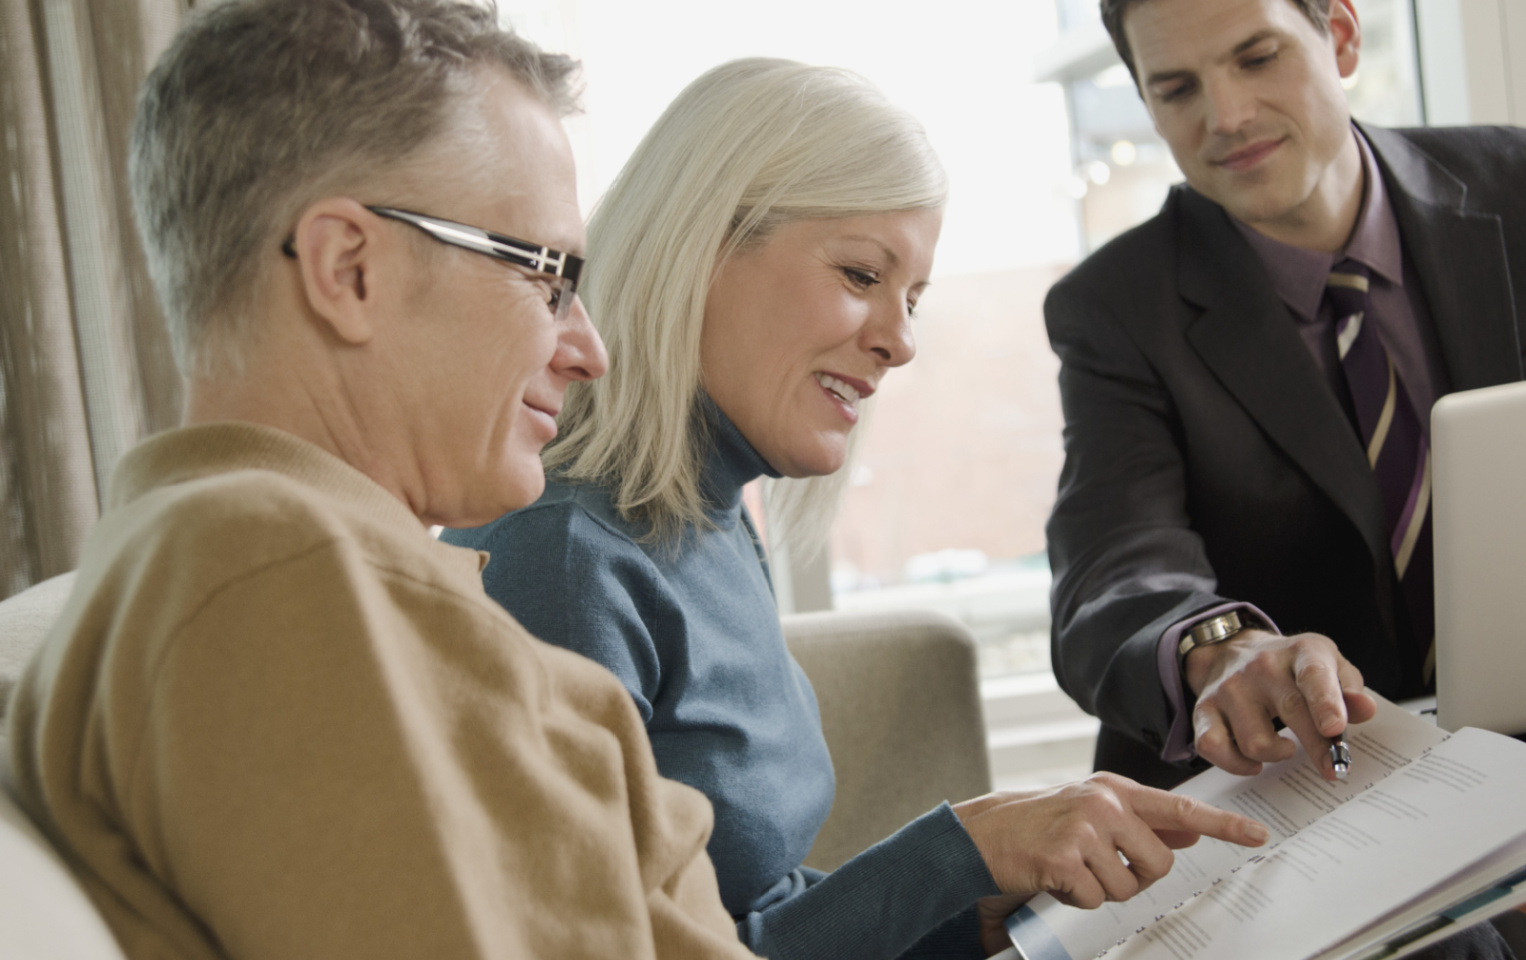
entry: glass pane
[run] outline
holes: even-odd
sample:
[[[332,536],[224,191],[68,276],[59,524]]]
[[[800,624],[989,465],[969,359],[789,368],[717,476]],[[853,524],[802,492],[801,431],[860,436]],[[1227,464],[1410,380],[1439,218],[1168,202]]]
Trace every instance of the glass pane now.
[[[1157,135],[1126,67],[1118,62],[1089,78],[1067,84],[1067,99],[1071,112],[1075,165],[1074,190],[1080,198],[1080,225],[1089,252],[1123,231],[1153,216],[1159,209],[1170,186],[1182,178],[1166,144]]]
[[[832,541],[834,598],[838,608],[935,607],[964,620],[981,644],[981,674],[990,677],[1048,670],[1048,572],[1043,533],[1062,459],[1062,421],[1054,380],[1057,367],[1042,326],[1042,300],[1048,286],[1077,260],[1059,248],[1047,262],[1002,270],[940,277],[922,301],[918,360],[887,378]],[[1064,86],[1072,164],[1070,177],[1045,187],[1070,196],[1084,253],[1155,214],[1181,173],[1148,116],[1125,66],[1119,62]],[[1387,126],[1420,122],[1411,0],[1370,0],[1362,6],[1364,34],[1360,72],[1346,84],[1355,117]],[[1096,30],[1096,0],[1056,0],[1060,31]],[[1065,136],[1065,130],[1032,128],[1029,139]],[[1019,220],[1010,229],[1021,234],[1034,228]]]
[[[796,0],[720,5],[694,0],[657,0],[640,6],[608,0],[500,0],[502,14],[537,40],[585,60],[587,112],[569,123],[585,208],[590,208],[668,100],[702,70],[738,55],[774,55],[845,66],[863,73],[924,121],[950,175],[951,195],[931,288],[923,298],[917,323],[918,359],[886,378],[868,427],[869,436],[831,542],[835,603],[839,608],[933,606],[963,618],[981,640],[985,674],[1047,670],[1048,575],[1043,532],[1063,457],[1055,362],[1043,328],[1042,301],[1047,288],[1086,252],[1154,213],[1179,173],[1120,63],[1063,85],[1033,81],[1034,61],[1066,31],[1097,31],[1097,0],[1029,0],[1008,4],[955,0],[930,13],[925,5],[889,0],[868,19],[852,6]],[[1419,120],[1410,0],[1364,0],[1363,67],[1350,91],[1355,114],[1382,124]]]
[[[1348,99],[1353,115],[1359,120],[1386,126],[1416,126],[1423,122],[1420,94],[1413,0],[1365,0],[1360,10],[1363,35],[1359,71],[1347,81]]]
[[[1048,346],[1042,318],[1042,297],[1066,268],[1063,263],[939,277],[922,298],[917,323],[918,359],[884,378],[831,543],[835,605],[840,609],[933,608],[963,620],[980,642],[982,675],[1048,671],[1048,571],[1043,529],[1053,498],[1061,461],[1061,416],[1055,382],[1058,364]]]

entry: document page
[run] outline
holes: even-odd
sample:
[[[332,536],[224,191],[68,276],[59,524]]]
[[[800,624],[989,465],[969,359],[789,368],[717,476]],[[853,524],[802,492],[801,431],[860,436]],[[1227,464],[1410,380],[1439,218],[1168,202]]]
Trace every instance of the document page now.
[[[1442,882],[1436,889],[1421,898],[1381,916],[1372,924],[1333,947],[1317,955],[1316,960],[1388,960],[1409,954],[1475,923],[1482,922],[1501,912],[1526,903],[1526,834],[1523,834],[1459,875]],[[1499,877],[1492,885],[1478,889],[1485,877]]]
[[[1310,830],[1306,843],[1321,849],[1325,843],[1310,826],[1359,796],[1365,795],[1447,737],[1443,731],[1378,697],[1379,711],[1373,721],[1349,729],[1347,738],[1353,754],[1352,776],[1345,782],[1324,782],[1301,750],[1291,759],[1266,767],[1257,777],[1239,777],[1214,769],[1177,789],[1213,804],[1252,816],[1267,825],[1272,837],[1265,848],[1249,849],[1208,839],[1177,853],[1172,873],[1124,904],[1108,903],[1093,912],[1066,906],[1046,895],[1035,898],[1008,921],[1014,941],[1029,960],[1090,960],[1146,928],[1249,862],[1264,860],[1270,851]],[[1282,858],[1291,862],[1302,847],[1290,846]],[[1339,833],[1341,827],[1332,824],[1322,830]]]
[[[1111,960],[1189,960],[1200,957],[1284,960],[1313,956],[1399,905],[1420,898],[1441,879],[1460,872],[1526,832],[1526,812],[1520,800],[1526,790],[1526,744],[1474,729],[1465,729],[1371,786],[1341,808],[1318,819],[1266,853],[1253,856],[1242,867],[1145,931],[1105,954]]]

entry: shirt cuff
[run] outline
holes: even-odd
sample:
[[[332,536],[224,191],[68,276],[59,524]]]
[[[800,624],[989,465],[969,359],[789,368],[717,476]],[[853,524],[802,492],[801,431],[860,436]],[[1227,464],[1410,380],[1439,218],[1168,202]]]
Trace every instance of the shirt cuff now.
[[[1166,694],[1172,718],[1172,722],[1160,758],[1169,763],[1182,763],[1195,758],[1194,739],[1192,735],[1190,712],[1187,708],[1187,694],[1181,667],[1181,658],[1176,654],[1183,634],[1199,623],[1230,612],[1245,613],[1257,620],[1270,632],[1281,634],[1272,620],[1254,605],[1242,602],[1228,602],[1201,611],[1170,626],[1163,632],[1157,647],[1157,665],[1161,685]]]

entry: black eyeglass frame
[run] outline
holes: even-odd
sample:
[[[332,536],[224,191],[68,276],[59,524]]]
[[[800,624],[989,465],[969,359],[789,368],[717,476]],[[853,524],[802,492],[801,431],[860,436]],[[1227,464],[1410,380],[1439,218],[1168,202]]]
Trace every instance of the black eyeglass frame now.
[[[569,312],[585,262],[583,258],[517,238],[461,223],[401,209],[376,205],[366,205],[366,209],[377,215],[406,223],[419,229],[440,242],[459,247],[521,267],[560,281],[555,287],[558,295],[554,308],[555,320],[562,321]],[[293,237],[287,237],[280,250],[289,258],[297,259]]]

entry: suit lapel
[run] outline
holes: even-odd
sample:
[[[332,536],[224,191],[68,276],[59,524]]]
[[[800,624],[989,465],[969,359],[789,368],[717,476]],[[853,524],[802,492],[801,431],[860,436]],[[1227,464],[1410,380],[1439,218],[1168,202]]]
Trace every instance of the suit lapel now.
[[[1220,207],[1192,190],[1179,191],[1179,293],[1204,311],[1186,327],[1186,338],[1209,369],[1273,441],[1356,524],[1375,559],[1388,557],[1380,495],[1363,451],[1338,402],[1300,338],[1265,269]]]
[[[1464,210],[1468,187],[1400,134],[1379,128],[1362,127],[1382,170],[1407,254],[1414,266],[1431,313],[1453,388],[1460,391],[1522,379],[1514,297],[1500,218],[1494,214]]]

